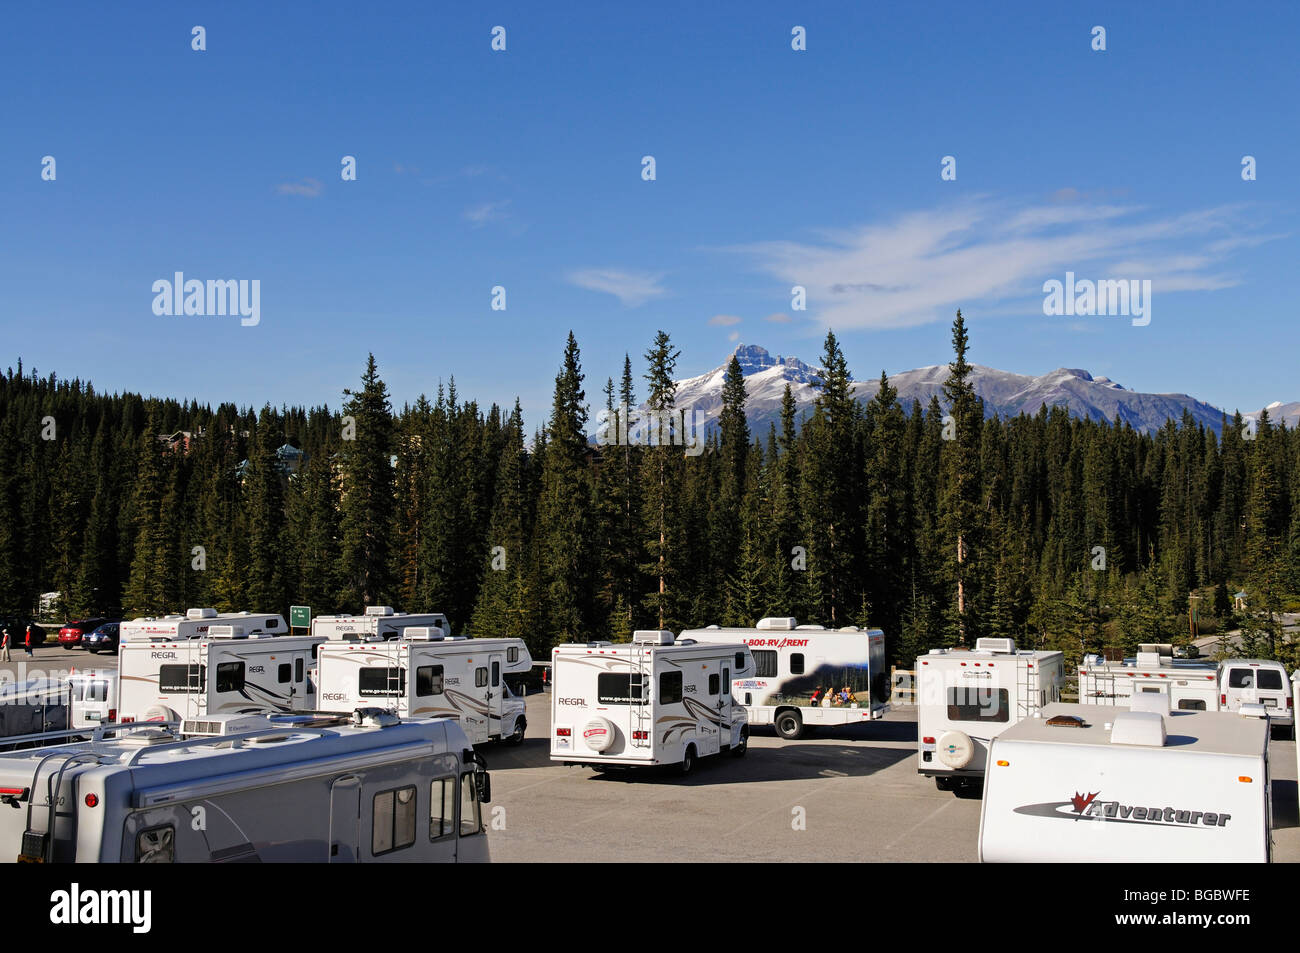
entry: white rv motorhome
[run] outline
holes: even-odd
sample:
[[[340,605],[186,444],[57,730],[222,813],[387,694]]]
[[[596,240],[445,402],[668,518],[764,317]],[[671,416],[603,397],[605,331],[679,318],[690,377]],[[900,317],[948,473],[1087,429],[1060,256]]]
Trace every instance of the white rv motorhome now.
[[[450,624],[443,613],[398,613],[390,606],[367,606],[363,615],[321,615],[312,620],[312,634],[333,641],[366,641],[394,639],[401,637],[402,631],[409,627],[425,627],[441,629],[444,636],[452,635]]]
[[[1230,658],[1220,663],[1218,670],[1219,704],[1226,711],[1238,711],[1243,704],[1259,704],[1267,708],[1271,725],[1294,728],[1294,708],[1286,671],[1282,663],[1272,660]]]
[[[316,708],[316,694],[309,670],[322,637],[250,634],[237,625],[213,626],[205,638],[180,641],[122,642],[119,651],[118,709],[120,721],[166,721],[225,712],[308,711]]]
[[[595,768],[676,765],[683,775],[691,772],[700,758],[727,752],[741,757],[748,747],[748,727],[745,709],[732,695],[733,679],[753,677],[754,662],[748,647],[742,644],[710,644],[685,639],[677,642],[669,631],[637,630],[630,645],[601,642],[561,645],[553,650],[551,759],[566,764],[587,764]]]
[[[1057,704],[1007,730],[994,740],[981,813],[978,856],[982,861],[1073,862],[1265,862],[1271,859],[1271,811],[1267,716],[1260,705],[1239,713],[1168,710],[1168,696],[1137,697],[1134,711],[1108,706]]]
[[[387,712],[361,710],[350,719],[219,715],[188,727],[199,731],[187,737],[162,726],[144,724],[96,729],[93,740],[0,754],[0,856],[22,861],[156,863],[189,862],[379,862],[488,861],[489,854],[480,805],[490,799],[490,783],[483,764],[458,726],[447,718],[402,722]]]
[[[406,627],[400,639],[370,642],[333,641],[322,643],[318,656],[317,689],[318,706],[324,711],[350,711],[358,707],[379,705],[392,708],[401,717],[449,716],[457,719],[473,745],[504,738],[517,745],[523,741],[526,728],[525,701],[511,692],[504,675],[530,671],[533,661],[522,639],[445,637],[441,628]]]
[[[958,649],[936,649],[916,660],[916,694],[919,752],[918,772],[935,779],[938,790],[969,789],[983,778],[991,739],[1049,703],[1058,702],[1065,663],[1062,652],[1018,650],[1012,639],[980,638],[973,651]]]
[[[733,696],[746,706],[749,725],[772,725],[783,739],[797,739],[806,727],[854,724],[882,717],[889,710],[884,631],[851,627],[829,630],[817,625],[799,625],[793,617],[762,618],[754,628],[721,628],[717,626],[684,631],[681,638],[714,643],[743,643],[750,647],[756,669],[752,677],[733,680]]]
[[[1219,709],[1218,675],[1215,663],[1208,661],[1181,660],[1174,657],[1172,644],[1140,644],[1137,656],[1121,661],[1108,661],[1096,655],[1085,656],[1077,671],[1080,703],[1129,707],[1133,696],[1139,694],[1163,694],[1169,697],[1171,710],[1214,711]]]
[[[282,616],[274,613],[253,613],[249,612],[219,613],[214,608],[191,608],[183,615],[171,615],[160,617],[142,617],[121,623],[119,630],[119,645],[132,641],[168,641],[204,638],[212,625],[233,625],[242,627],[245,633],[287,634],[289,630]]]

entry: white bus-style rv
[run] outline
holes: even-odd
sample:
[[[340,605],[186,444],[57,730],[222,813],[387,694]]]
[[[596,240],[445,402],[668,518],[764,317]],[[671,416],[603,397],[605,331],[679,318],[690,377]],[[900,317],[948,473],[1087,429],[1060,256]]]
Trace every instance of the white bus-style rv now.
[[[318,706],[325,711],[347,711],[366,706],[389,707],[401,717],[449,717],[457,719],[473,745],[503,739],[517,745],[523,741],[527,725],[524,699],[511,693],[505,675],[529,672],[533,661],[522,639],[448,637],[441,628],[407,627],[398,640],[366,642],[334,641],[322,643],[318,655],[317,690]]]
[[[348,641],[359,642],[399,638],[407,627],[439,628],[444,636],[452,635],[450,624],[443,613],[398,613],[390,606],[367,606],[362,615],[321,615],[312,620],[311,634],[333,641]]]
[[[1168,696],[1139,697],[1133,711],[1112,706],[1058,704],[1008,729],[993,741],[990,767],[984,789],[979,838],[979,858],[983,861],[1040,862],[1267,862],[1271,857],[1271,809],[1267,714],[1257,704],[1240,713],[1168,710]]]
[[[748,644],[756,668],[752,677],[735,677],[732,695],[746,707],[749,725],[772,725],[783,739],[797,739],[807,727],[855,724],[880,718],[888,709],[889,684],[885,661],[885,643],[883,630],[848,627],[830,630],[818,625],[799,625],[791,616],[760,619],[754,628],[723,628],[716,626],[682,632],[681,638],[703,642]]]
[[[106,863],[237,862],[396,862],[487,861],[489,857],[481,805],[490,799],[490,784],[484,766],[457,725],[446,718],[405,722],[386,712],[363,710],[350,717],[256,716],[219,715],[188,727],[200,730],[187,736],[170,726],[137,724],[96,729],[93,739],[0,754],[0,856],[8,861]]]
[[[973,651],[956,648],[934,650],[916,660],[916,693],[919,753],[918,770],[921,775],[934,778],[939,790],[968,790],[979,784],[985,773],[991,739],[1018,722],[1033,715],[1045,705],[1058,701],[1063,680],[1064,662],[1063,652],[1018,650],[1012,639],[980,638]]]
[[[122,642],[119,651],[118,711],[120,721],[169,721],[221,713],[312,711],[316,706],[316,694],[310,671],[321,637],[251,634],[238,625],[213,625],[205,638],[178,641]]]
[[[219,613],[214,608],[191,608],[183,615],[171,615],[159,617],[144,617],[122,622],[119,629],[119,644],[134,641],[150,642],[195,639],[205,637],[213,625],[232,625],[241,627],[248,634],[263,633],[271,635],[286,635],[289,630],[282,615],[271,613],[257,613],[247,612]]]
[[[1171,710],[1214,711],[1219,710],[1218,672],[1215,663],[1208,661],[1180,660],[1174,657],[1172,643],[1141,644],[1135,657],[1122,660],[1106,660],[1095,654],[1085,656],[1078,669],[1079,699],[1081,703],[1130,707],[1134,695],[1168,695]]]
[[[738,757],[746,752],[749,734],[745,708],[732,695],[733,679],[752,677],[754,663],[749,648],[742,644],[709,644],[686,639],[676,641],[670,631],[638,630],[629,645],[600,642],[556,646],[552,654],[552,719],[551,760],[566,764],[590,766],[600,770],[612,767],[676,766],[682,774],[689,774],[701,758],[728,752]]]

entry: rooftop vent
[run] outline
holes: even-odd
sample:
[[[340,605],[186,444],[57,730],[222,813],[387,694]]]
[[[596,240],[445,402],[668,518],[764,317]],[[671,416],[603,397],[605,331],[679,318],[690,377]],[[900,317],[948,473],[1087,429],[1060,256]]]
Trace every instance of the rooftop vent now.
[[[1085,720],[1079,716],[1067,715],[1062,714],[1047,719],[1046,724],[1053,727],[1062,727],[1083,728],[1088,726]]]
[[[1165,720],[1161,714],[1151,711],[1120,711],[1113,719],[1110,743],[1116,744],[1157,747],[1163,747],[1166,742]]]
[[[366,606],[364,614],[367,616],[391,616],[395,614],[392,606]]]
[[[185,617],[189,620],[199,620],[215,618],[219,615],[215,608],[189,608]]]
[[[756,628],[760,630],[792,630],[796,628],[797,624],[797,620],[793,617],[767,617],[759,620],[757,624]]]
[[[674,643],[674,636],[672,632],[667,630],[636,630],[633,634],[632,642],[643,644],[670,645]]]
[[[400,718],[393,712],[389,710],[375,707],[357,708],[353,713],[352,725],[356,727],[385,727],[400,724]]]
[[[996,654],[1015,654],[1017,649],[1013,638],[978,638],[974,650]]]

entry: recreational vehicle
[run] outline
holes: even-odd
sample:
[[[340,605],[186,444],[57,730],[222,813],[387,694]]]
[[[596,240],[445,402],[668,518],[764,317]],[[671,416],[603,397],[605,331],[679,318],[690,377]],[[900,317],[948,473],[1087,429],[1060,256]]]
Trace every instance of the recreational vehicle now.
[[[450,624],[443,613],[398,613],[390,606],[367,606],[363,615],[322,615],[312,620],[312,634],[333,641],[365,641],[397,639],[407,627],[425,627],[441,629],[444,636],[452,635]]]
[[[191,608],[183,615],[171,615],[160,617],[144,617],[122,622],[119,629],[119,645],[132,641],[154,642],[196,639],[205,637],[213,625],[233,625],[242,627],[245,632],[285,635],[289,630],[280,614],[240,612],[219,614],[214,608]]]
[[[1064,662],[1063,652],[1018,650],[1012,639],[979,638],[973,651],[958,648],[936,649],[916,660],[916,693],[919,751],[918,772],[934,779],[939,790],[969,790],[983,778],[991,739],[1024,718],[1031,717],[1046,704],[1059,701]]]
[[[670,631],[636,631],[630,644],[595,643],[559,645],[553,651],[551,760],[568,764],[586,764],[595,768],[676,765],[682,774],[690,774],[700,758],[727,752],[743,756],[749,743],[746,710],[732,695],[733,679],[753,677],[754,663],[749,648],[743,644],[711,644],[688,639],[676,641]]]
[[[533,661],[522,639],[447,637],[440,628],[407,627],[400,639],[365,643],[337,641],[323,643],[319,649],[317,683],[319,708],[326,711],[349,711],[362,706],[389,706],[401,717],[447,716],[457,719],[473,745],[503,738],[516,745],[522,742],[526,731],[525,702],[508,689],[505,674],[528,672]]]
[[[993,741],[981,812],[978,855],[981,861],[1138,862],[1267,862],[1271,856],[1271,818],[1268,717],[1260,705],[1249,706],[1240,713],[1169,710],[1167,696],[1136,697],[1133,711],[1112,706],[1057,704],[1006,730]]]
[[[457,724],[444,718],[402,722],[390,713],[369,709],[344,717],[216,715],[182,728],[142,724],[96,728],[92,740],[0,754],[0,857],[31,862],[169,863],[174,862],[385,862],[486,861],[490,858],[480,805],[491,798],[488,774]]]
[[[119,656],[118,705],[122,721],[171,720],[223,712],[304,711],[315,709],[316,695],[309,668],[323,639],[312,636],[250,634],[237,625],[212,626],[206,638],[183,641],[122,641]]]
[[[1260,704],[1267,708],[1271,725],[1294,728],[1294,711],[1287,673],[1282,663],[1271,660],[1249,659],[1228,659],[1219,664],[1218,675],[1219,705],[1226,711],[1238,711],[1243,704]]]
[[[794,617],[762,618],[754,628],[722,628],[715,626],[682,632],[682,637],[710,643],[743,643],[750,647],[755,669],[753,677],[735,677],[732,695],[746,707],[749,725],[772,725],[783,739],[797,739],[806,727],[854,724],[879,718],[888,710],[889,683],[885,663],[885,646],[883,630],[851,627],[829,630],[817,625],[798,625]]]
[[[1168,696],[1171,710],[1214,711],[1219,710],[1218,672],[1214,662],[1199,660],[1183,660],[1175,658],[1172,644],[1141,644],[1135,657],[1117,661],[1108,661],[1096,655],[1086,655],[1078,669],[1079,698],[1081,703],[1129,707],[1134,694],[1160,694]]]

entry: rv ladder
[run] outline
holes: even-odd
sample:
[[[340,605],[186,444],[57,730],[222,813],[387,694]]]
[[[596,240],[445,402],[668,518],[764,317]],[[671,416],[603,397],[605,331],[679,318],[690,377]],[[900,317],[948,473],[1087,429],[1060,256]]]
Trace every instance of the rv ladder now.
[[[653,658],[649,651],[633,643],[631,649],[632,662],[629,677],[629,690],[631,714],[631,721],[633,728],[630,743],[632,747],[651,747],[652,714],[646,710],[650,708],[651,686],[647,684],[645,662],[648,655],[651,659],[651,672],[653,672]],[[640,702],[635,701],[639,696]]]
[[[1030,718],[1039,708],[1038,686],[1038,672],[1037,668],[1030,669],[1030,662],[1028,658],[1022,657],[1017,660],[1017,690],[1018,718]]]

